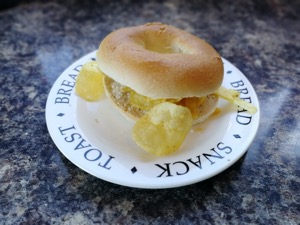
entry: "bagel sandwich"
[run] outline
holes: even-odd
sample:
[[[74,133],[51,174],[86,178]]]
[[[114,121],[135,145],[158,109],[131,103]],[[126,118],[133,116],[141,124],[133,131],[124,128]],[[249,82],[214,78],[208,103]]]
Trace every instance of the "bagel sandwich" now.
[[[205,41],[187,32],[169,25],[158,23],[148,23],[148,24],[132,27],[122,28],[115,31],[106,36],[100,44],[96,54],[96,59],[99,69],[105,74],[104,79],[104,86],[106,94],[120,112],[127,117],[136,121],[149,111],[154,106],[160,103],[169,102],[189,108],[192,114],[194,124],[205,120],[214,112],[217,106],[219,96],[216,92],[221,86],[223,79],[223,63],[221,57],[215,49]]]

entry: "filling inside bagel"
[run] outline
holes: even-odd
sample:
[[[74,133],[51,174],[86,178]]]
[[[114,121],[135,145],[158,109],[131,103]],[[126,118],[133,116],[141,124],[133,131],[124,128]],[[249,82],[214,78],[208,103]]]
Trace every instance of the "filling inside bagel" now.
[[[177,98],[165,98],[153,99],[143,95],[139,94],[132,89],[119,83],[115,81],[111,78],[105,75],[104,80],[104,85],[107,96],[111,99],[118,108],[126,114],[135,119],[139,119],[156,105],[164,102],[168,102],[172,103],[189,108],[190,111],[194,120],[198,120],[200,117],[204,117],[203,120],[216,110],[215,109],[218,101],[218,94],[211,94],[207,96],[199,97]]]

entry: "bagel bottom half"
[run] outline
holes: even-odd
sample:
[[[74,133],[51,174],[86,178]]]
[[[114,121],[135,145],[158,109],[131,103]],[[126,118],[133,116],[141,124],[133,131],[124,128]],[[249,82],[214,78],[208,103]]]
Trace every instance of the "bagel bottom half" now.
[[[106,75],[104,78],[104,86],[107,97],[111,100],[115,107],[128,119],[133,121],[137,121],[141,117],[149,110],[149,107],[140,107],[140,105],[132,104],[132,95],[138,95],[129,88],[115,81]],[[192,97],[194,98],[170,99],[158,99],[152,100],[144,96],[138,96],[142,99],[147,98],[145,99],[155,102],[151,104],[160,103],[166,101],[172,102],[176,104],[184,106],[190,109],[192,113],[193,117],[193,124],[197,123],[202,122],[208,118],[215,110],[217,106],[219,98],[217,94],[211,94],[201,98]]]

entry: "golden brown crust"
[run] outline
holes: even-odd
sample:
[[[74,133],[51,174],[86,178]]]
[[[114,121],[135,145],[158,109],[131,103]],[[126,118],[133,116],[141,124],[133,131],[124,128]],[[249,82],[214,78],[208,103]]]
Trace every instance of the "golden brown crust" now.
[[[203,40],[193,35],[172,26],[158,23],[151,23],[139,26],[120,29],[109,34],[101,43],[97,52],[97,61],[101,70],[116,81],[131,88],[140,94],[153,98],[176,98],[191,97],[195,96],[199,97],[214,93],[221,85],[223,78],[223,64],[220,56],[213,47]]]

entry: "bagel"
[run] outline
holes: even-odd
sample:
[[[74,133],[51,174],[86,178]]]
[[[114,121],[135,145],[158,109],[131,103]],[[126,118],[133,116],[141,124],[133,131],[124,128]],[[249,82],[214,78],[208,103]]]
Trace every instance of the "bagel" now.
[[[149,108],[141,106],[139,100],[144,101],[149,105],[164,101],[169,101],[189,107],[193,107],[194,112],[193,116],[195,121],[199,122],[207,118],[215,110],[218,100],[218,96],[214,94],[221,85],[223,80],[223,63],[221,57],[213,47],[205,41],[185,31],[172,26],[160,23],[148,23],[148,24],[132,27],[122,28],[115,31],[106,36],[100,44],[96,56],[97,63],[101,71],[106,74],[104,81],[105,90],[107,95],[117,107],[128,117],[136,120],[142,116]],[[132,97],[134,103],[138,102],[140,104],[132,104]],[[195,103],[198,104],[195,111]],[[183,100],[188,98],[189,101]]]

